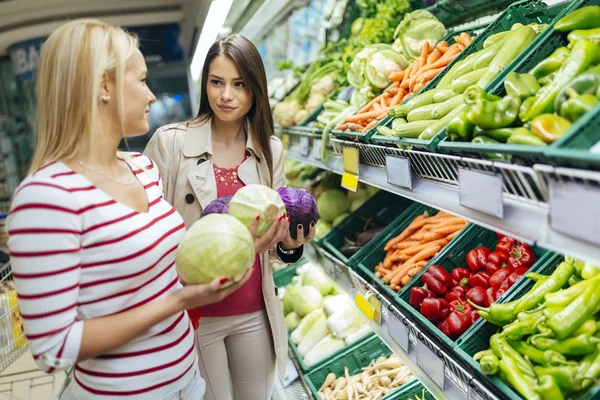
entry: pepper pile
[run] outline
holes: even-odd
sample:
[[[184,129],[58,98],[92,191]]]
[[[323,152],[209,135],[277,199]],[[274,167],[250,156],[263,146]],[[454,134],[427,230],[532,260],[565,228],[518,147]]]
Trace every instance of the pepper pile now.
[[[437,328],[453,341],[459,338],[479,317],[477,310],[472,307],[489,307],[524,274],[536,261],[536,254],[529,245],[521,243],[510,237],[497,234],[499,239],[494,251],[484,246],[473,249],[467,253],[466,258],[467,268],[462,267],[456,268],[449,272],[442,267],[437,265],[431,266],[422,276],[423,287],[416,287],[412,288],[409,302],[412,307],[419,310],[423,316],[433,323],[437,324]]]
[[[386,135],[392,135],[403,138],[417,138],[423,140],[430,140],[464,109],[466,102],[465,90],[473,84],[483,89],[534,40],[537,34],[544,29],[546,25],[533,24],[526,26],[519,24],[515,24],[510,31],[502,32],[488,38],[484,43],[484,48],[456,63],[451,69],[447,71],[434,90],[430,90],[412,98],[389,112],[389,116],[395,118],[391,131],[382,129],[380,133]]]
[[[556,141],[570,129],[572,124],[595,106],[600,98],[600,18],[595,17],[600,14],[600,6],[588,6],[580,9],[560,19],[554,26],[555,31],[568,33],[569,46],[556,49],[550,56],[542,61],[526,74],[512,72],[507,75],[504,85],[507,96],[501,98],[485,93],[480,85],[469,87],[464,94],[465,102],[470,105],[451,120],[447,128],[447,136],[452,141],[469,141],[482,144],[493,144],[502,143],[541,146],[545,146]],[[503,154],[489,153],[483,156],[489,159],[507,159]]]
[[[397,236],[389,241],[384,249],[387,253],[384,261],[375,267],[375,275],[379,278],[393,290],[398,292],[412,280],[438,252],[457,236],[468,223],[464,220],[447,213],[441,211],[431,217],[427,212],[418,216]]]
[[[600,313],[600,267],[566,258],[550,276],[528,273],[527,277],[536,282],[531,290],[521,298],[505,304],[493,304],[487,309],[480,309],[479,314],[489,321],[502,327],[501,331],[490,338],[490,349],[475,354],[474,359],[479,361],[481,369],[487,375],[497,375],[526,399],[541,400],[561,400],[565,398],[578,398],[583,395],[600,379]]]

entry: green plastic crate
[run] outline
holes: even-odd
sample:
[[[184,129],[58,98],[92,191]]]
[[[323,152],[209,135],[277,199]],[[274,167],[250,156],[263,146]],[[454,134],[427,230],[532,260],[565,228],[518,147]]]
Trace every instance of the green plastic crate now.
[[[457,57],[435,78],[425,87],[431,89],[436,87],[447,71],[448,71],[458,62],[462,60],[471,54],[475,53],[483,48],[483,42],[491,35],[509,30],[513,24],[518,23],[528,24],[531,23],[550,23],[556,15],[551,14],[548,7],[540,0],[525,0],[515,3],[510,6],[479,35],[475,38],[471,44]],[[374,138],[375,143],[385,145],[394,145],[407,146],[417,149],[426,150],[436,152],[440,141],[445,137],[445,129],[442,129],[429,140],[425,140],[404,138],[392,138],[379,135]],[[514,61],[505,68],[502,72],[498,74],[486,88],[486,90],[495,87],[504,80],[505,75],[514,69],[522,57],[517,57]],[[531,49],[537,47],[539,42],[546,36],[547,29],[541,33],[521,54],[528,54]],[[387,118],[382,121],[382,126],[391,127],[393,118]]]
[[[469,251],[478,247],[483,246],[493,249],[496,244],[499,240],[495,232],[478,226],[471,223],[450,243],[442,250],[435,260],[435,264],[439,265],[449,272],[456,268],[463,267],[467,267],[466,256]],[[419,311],[410,306],[409,301],[412,288],[418,286],[422,285],[421,277],[433,263],[429,263],[408,285],[403,288],[395,299],[403,310],[407,310],[411,315],[419,324],[426,329],[426,332],[434,335],[450,349],[456,346],[455,342],[446,336],[432,323],[425,318]],[[544,256],[548,251],[534,245],[534,249],[538,257],[538,261],[530,268],[533,270],[544,261]],[[516,290],[523,279],[520,279],[510,288],[506,292],[500,299],[507,297]],[[461,337],[467,333],[465,332]]]
[[[309,387],[315,399],[319,399],[318,390],[325,380],[326,376],[330,373],[334,373],[337,377],[344,376],[346,367],[350,376],[361,373],[363,367],[367,367],[371,361],[376,359],[381,356],[389,356],[391,351],[376,335],[363,343],[360,347],[353,349],[349,349],[333,358],[329,359],[327,363],[322,366],[318,369],[312,371],[305,376],[305,381]],[[391,393],[382,398],[382,400],[406,400],[416,394],[420,396],[424,387],[415,379],[396,389]],[[427,392],[426,394],[427,399],[434,399]]]
[[[496,144],[476,144],[468,142],[458,142],[450,141],[445,135],[444,129],[444,138],[439,144],[439,150],[444,153],[466,156],[481,155],[485,153],[498,153],[507,154],[519,159],[525,163],[531,165],[537,162],[548,162],[546,154],[549,148],[555,147],[558,143],[548,146],[532,146],[500,143]],[[555,22],[573,9],[574,3],[562,3],[548,9],[549,15],[555,17],[548,30],[541,34],[537,46],[531,49],[522,57],[507,68],[520,73],[527,73],[541,61],[548,57],[556,48],[568,45],[567,33],[556,32],[552,30]],[[503,97],[507,94],[504,88],[504,80],[496,82],[493,87],[489,86],[487,92]],[[574,133],[578,130],[574,126],[569,132]],[[596,4],[600,4],[600,0],[592,0]]]
[[[512,399],[520,399],[520,396],[495,376],[490,376],[483,374],[478,363],[471,358],[478,352],[489,348],[489,340],[491,336],[497,332],[499,328],[492,324],[482,319],[480,319],[467,330],[457,341],[454,350],[460,358],[467,366],[481,377],[481,381],[487,383],[506,397]],[[536,264],[540,264],[533,271],[547,275],[551,274],[555,269],[564,259],[564,257],[555,253],[549,252]],[[501,298],[500,303],[506,303],[521,297],[529,291],[535,282],[525,278],[513,286],[507,294]]]
[[[304,257],[294,264],[289,265],[280,270],[273,273],[274,282],[276,287],[281,288],[285,287],[291,283],[292,279],[296,274],[296,269],[307,262],[307,261]]]
[[[441,21],[447,26],[452,26],[472,21],[487,14],[493,14],[495,10],[500,11],[513,2],[515,0],[438,0],[435,5],[426,9],[431,12]]]
[[[381,125],[389,117],[385,117],[379,124],[372,128],[367,133],[347,131],[332,130],[331,134],[338,139],[346,140],[364,143],[372,143],[372,137],[377,134],[377,126]],[[482,31],[487,24],[481,24],[468,29],[459,30],[449,29],[447,33],[440,41],[447,41],[450,45],[456,42],[452,38],[462,32],[466,32],[473,36],[475,36]],[[415,96],[423,92],[427,91],[434,80],[432,80],[415,95]],[[384,93],[381,90],[377,95]],[[444,73],[443,70],[440,75]]]
[[[331,230],[321,241],[321,247],[337,258],[345,264],[348,264],[360,259],[363,251],[364,247],[356,253],[349,259],[341,253],[339,249],[345,244],[346,239],[355,240],[355,234],[363,231],[363,228],[369,219],[374,219],[380,226],[386,226],[398,216],[407,208],[414,203],[410,200],[382,190],[381,190],[359,208]]]
[[[384,249],[387,242],[401,233],[417,216],[427,212],[431,215],[436,215],[439,210],[416,203],[411,206],[387,227],[376,239],[372,241],[364,248],[363,255],[357,264],[352,264],[351,267],[356,270],[369,281],[373,281],[380,289],[392,298],[398,294],[377,277],[374,272],[375,267],[384,260],[387,253]],[[432,263],[436,258],[434,256]]]

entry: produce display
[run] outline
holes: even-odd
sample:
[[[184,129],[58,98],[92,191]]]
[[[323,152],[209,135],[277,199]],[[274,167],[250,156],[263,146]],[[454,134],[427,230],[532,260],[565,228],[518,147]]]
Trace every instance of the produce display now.
[[[583,7],[561,19],[553,26],[556,31],[568,33],[569,47],[558,47],[550,56],[543,60],[527,73],[521,74],[512,72],[507,75],[504,84],[506,95],[503,99],[484,93],[477,87],[470,87],[465,94],[465,101],[470,105],[450,122],[447,129],[448,136],[451,140],[466,141],[485,144],[504,143],[537,146],[545,146],[553,143],[566,133],[576,121],[596,105],[600,96],[600,65],[598,35],[600,21],[593,19],[593,12],[598,6]],[[490,154],[487,158],[506,158],[501,154]]]
[[[474,86],[481,93],[486,94],[483,90],[501,71],[507,65],[520,55],[543,29],[545,25],[532,24],[527,26],[517,23],[509,31],[498,33],[489,37],[485,40],[483,49],[468,56],[459,62],[455,63],[451,69],[447,71],[434,90],[430,90],[415,97],[390,111],[390,115],[396,119],[390,130],[382,129],[381,134],[413,139],[430,140],[451,121],[460,114],[464,114],[465,105],[473,101],[471,91],[467,92],[467,88]],[[482,118],[487,118],[488,114],[483,114]]]
[[[480,364],[482,372],[489,375],[497,375],[525,399],[551,399],[580,398],[597,383],[600,376],[600,338],[598,333],[600,304],[600,267],[567,258],[550,275],[532,274],[526,276],[536,283],[526,294],[508,303],[502,304],[493,304],[490,308],[479,311],[481,316],[502,328],[490,338],[490,349],[477,353],[474,357]]]
[[[384,261],[375,267],[375,275],[379,278],[393,290],[398,292],[412,280],[435,255],[455,237],[459,234],[462,229],[468,225],[467,221],[442,211],[431,217],[427,212],[418,216],[397,236],[387,243],[384,249],[387,253]]]
[[[229,204],[229,214],[237,218],[249,229],[255,221],[258,215],[258,226],[256,234],[259,238],[267,231],[276,218],[282,217],[286,211],[285,205],[280,195],[274,190],[264,185],[256,184],[249,184],[239,189],[232,198]]]
[[[366,43],[391,43],[394,37],[394,33],[398,22],[402,19],[403,15],[411,10],[410,0],[357,0],[356,3],[366,18],[361,18],[354,22],[353,32],[357,34],[357,39]]]
[[[487,247],[483,246],[470,250],[466,256],[467,268],[461,267],[449,271],[438,265],[430,266],[421,277],[423,287],[412,287],[410,297],[410,305],[419,311],[428,320],[437,326],[442,333],[453,340],[457,339],[481,316],[474,307],[489,307],[523,276],[538,258],[534,251],[528,244],[520,243],[510,237],[498,234],[499,240],[493,252]]]
[[[372,400],[379,399],[389,394],[397,388],[415,379],[414,376],[397,356],[393,354],[388,357],[383,356],[371,361],[367,367],[362,368],[362,372],[354,375],[350,375],[347,366],[344,371],[344,375],[338,377],[333,373],[329,374],[318,391],[319,398],[322,400],[343,399]]]
[[[284,288],[280,289],[279,294],[287,326],[291,330],[290,341],[296,345],[298,353],[307,367],[312,367],[338,351],[372,333],[371,329],[365,324],[347,295],[337,294],[330,280],[321,268],[311,263],[307,263],[297,268],[296,274],[291,283]]]

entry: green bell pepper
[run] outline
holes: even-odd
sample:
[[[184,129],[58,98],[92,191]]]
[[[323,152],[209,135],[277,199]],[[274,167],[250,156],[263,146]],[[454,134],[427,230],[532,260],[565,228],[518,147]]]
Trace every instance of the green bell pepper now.
[[[536,65],[529,73],[533,75],[538,80],[551,74],[559,70],[565,61],[569,56],[571,52],[567,47],[560,47],[555,50],[551,55]]]
[[[463,95],[464,102],[467,104],[473,104],[479,99],[485,99],[491,101],[501,100],[501,97],[494,95],[486,93],[483,89],[476,85],[473,85],[466,89]]]
[[[577,93],[581,95],[586,94],[590,94],[594,95],[600,86],[600,66],[597,66],[586,71],[572,80],[566,85],[561,90],[557,96],[554,103],[554,108],[556,112],[560,111],[562,103],[568,100],[570,96],[566,93],[569,89],[573,89]]]
[[[536,95],[540,88],[539,84],[534,76],[530,74],[519,74],[515,72],[511,72],[507,74],[504,83],[504,85],[507,95],[519,98],[523,100]]]
[[[571,122],[575,122],[594,107],[598,103],[598,99],[593,94],[584,94],[580,95],[576,90],[569,88],[566,93],[569,99],[562,103],[560,107],[560,115]]]
[[[476,126],[473,131],[473,136],[486,136],[496,140],[505,144],[510,136],[516,133],[529,133],[529,131],[525,128],[520,127],[516,128],[507,128],[489,129],[491,130],[481,128]]]
[[[570,336],[580,325],[594,314],[596,309],[600,304],[600,281],[595,280],[584,291],[559,313],[548,320],[547,325],[555,334],[558,339],[564,339]]]
[[[534,96],[535,97],[530,97],[523,101],[520,107],[519,112],[519,120],[523,121],[530,109],[532,105],[536,102],[537,98]]]
[[[565,16],[555,23],[554,29],[561,32],[568,32],[580,29],[589,29],[600,28],[600,6],[587,6],[574,11]]]
[[[543,114],[534,118],[531,124],[531,129],[532,133],[542,139],[545,143],[550,144],[556,141],[568,131],[571,127],[571,123],[566,119],[560,116],[553,114]]]
[[[561,390],[569,392],[572,391],[576,391],[580,389],[579,385],[576,383],[575,378],[576,366],[570,366],[547,367],[535,366],[534,368],[535,372],[539,380],[544,376],[549,376],[553,378],[556,383],[557,383]]]
[[[473,133],[473,124],[466,118],[466,114],[469,108],[469,106],[463,110],[456,116],[450,121],[446,129],[446,133],[449,139],[453,141],[468,141],[472,139]]]
[[[573,31],[568,34],[567,38],[569,42],[569,46],[572,47],[577,41],[584,40],[590,40],[597,43],[600,42],[600,27],[595,29],[583,30],[577,30]]]
[[[581,274],[581,278],[585,280],[588,280],[597,276],[600,274],[600,266],[597,266],[588,262],[586,262],[582,269]]]
[[[494,129],[508,127],[516,121],[521,103],[521,99],[511,96],[507,96],[502,99],[497,101],[490,101],[483,99],[477,100],[469,109],[467,113],[467,119],[475,125],[485,129]]]
[[[484,374],[489,375],[494,375],[498,373],[499,369],[499,360],[496,355],[492,353],[493,354],[488,354],[484,356],[479,360],[481,369]]]
[[[470,142],[477,144],[487,144],[485,145],[494,144],[499,144],[500,142],[490,137],[486,136],[477,136]],[[499,153],[482,153],[481,156],[486,159],[491,160],[509,160],[510,156]]]
[[[564,397],[560,388],[554,379],[551,375],[545,375],[540,377],[537,384],[534,387],[534,389],[539,396],[544,400],[564,400]]]
[[[532,336],[530,339],[531,344],[542,351],[547,350],[552,350],[557,352],[566,356],[582,356],[594,352],[600,342],[600,338],[588,335],[582,334],[578,336],[561,340],[543,337],[536,337],[536,335]]]
[[[570,365],[577,365],[577,363],[573,361],[568,361],[564,355],[552,350],[543,351],[521,340],[510,340],[506,340],[514,349],[534,363],[547,367],[553,366]]]
[[[600,46],[588,40],[583,40],[576,43],[570,55],[558,71],[553,81],[548,85],[543,87],[538,93],[536,102],[531,107],[525,118],[524,122],[530,121],[539,115],[552,112],[554,111],[554,100],[564,86],[594,63],[598,63],[600,56]]]
[[[538,79],[538,83],[542,86],[542,88],[551,84],[553,81],[556,75],[556,72],[542,78]]]

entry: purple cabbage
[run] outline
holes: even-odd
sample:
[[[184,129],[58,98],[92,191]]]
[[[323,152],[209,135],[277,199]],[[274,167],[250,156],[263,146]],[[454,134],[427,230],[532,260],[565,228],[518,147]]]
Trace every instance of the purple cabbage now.
[[[228,214],[229,206],[232,196],[223,196],[212,201],[208,204],[206,208],[203,209],[200,216],[201,218],[207,215],[212,214]]]
[[[307,236],[310,229],[310,224],[314,222],[316,224],[319,218],[319,213],[316,201],[309,191],[300,188],[290,187],[280,187],[277,191],[281,197],[286,207],[286,211],[290,218],[290,234],[292,238],[296,239],[297,235],[297,228],[301,223],[303,227],[303,231]]]

